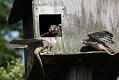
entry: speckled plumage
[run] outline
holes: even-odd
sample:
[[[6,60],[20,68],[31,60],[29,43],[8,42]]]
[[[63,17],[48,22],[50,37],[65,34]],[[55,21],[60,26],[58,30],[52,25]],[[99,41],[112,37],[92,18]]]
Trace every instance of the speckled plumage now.
[[[86,35],[90,38],[88,39],[90,39],[98,42],[105,45],[111,44],[115,43],[112,41],[113,34],[109,33],[111,32],[105,31],[100,31],[102,32],[97,32]]]
[[[45,33],[40,36],[45,37],[43,36],[47,37],[45,36],[50,37],[61,37],[62,36],[61,29],[61,24],[57,25],[54,24],[50,26],[48,32]]]
[[[113,39],[112,41],[113,35],[113,34],[107,31],[102,31],[100,32],[96,32],[86,35],[90,38],[88,39],[84,39],[83,42],[86,46],[89,46],[97,50],[106,51],[108,54],[113,55],[115,54],[115,51],[109,47],[111,46],[109,45],[113,45],[114,43]]]

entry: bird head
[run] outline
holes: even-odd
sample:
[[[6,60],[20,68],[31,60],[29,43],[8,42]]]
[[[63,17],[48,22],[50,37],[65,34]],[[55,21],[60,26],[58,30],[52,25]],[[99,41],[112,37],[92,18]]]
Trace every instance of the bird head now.
[[[49,32],[53,34],[59,34],[59,33],[61,30],[60,25],[51,25],[49,29]]]
[[[84,44],[87,44],[87,39],[82,39],[80,42]]]

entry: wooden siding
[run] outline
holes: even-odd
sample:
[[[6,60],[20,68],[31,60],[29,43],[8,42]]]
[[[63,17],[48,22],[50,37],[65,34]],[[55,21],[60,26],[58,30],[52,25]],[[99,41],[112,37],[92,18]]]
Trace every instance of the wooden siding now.
[[[69,0],[34,0],[33,3],[34,22],[35,38],[41,38],[39,34],[40,33],[39,26],[39,17],[38,19],[39,14],[55,14],[60,13],[62,18],[62,37],[60,38],[53,38],[57,40],[55,48],[56,48],[54,52],[57,53],[65,53],[65,52],[70,54],[74,53],[73,54],[80,51],[80,49],[83,45],[80,41],[84,38],[85,38],[87,34],[93,32],[106,30],[114,34],[114,40],[116,43],[115,45],[117,50],[119,51],[118,45],[119,45],[118,41],[119,41],[119,4],[119,0]],[[47,25],[47,20],[46,23]]]
[[[118,76],[119,72],[119,64],[117,64],[119,60],[119,55],[115,55],[112,57],[106,54],[81,54],[75,55],[77,54],[72,54],[70,55],[41,55],[42,62],[43,62],[45,77],[48,80],[116,80]],[[38,57],[37,59],[35,55],[34,57],[34,64],[31,71],[30,72],[30,76],[29,74],[28,80],[44,80],[43,77],[41,66],[38,60]]]
[[[66,75],[64,80],[93,80],[92,77],[92,69],[88,68],[87,68],[84,66],[76,65],[75,67],[71,67],[68,73],[67,72],[67,77]]]

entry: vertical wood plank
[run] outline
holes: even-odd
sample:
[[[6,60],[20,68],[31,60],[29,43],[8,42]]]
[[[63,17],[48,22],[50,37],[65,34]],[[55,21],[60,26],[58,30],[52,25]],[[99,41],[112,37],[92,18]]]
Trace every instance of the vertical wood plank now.
[[[92,69],[91,68],[87,68],[83,66],[73,66],[75,67],[71,67],[69,72],[65,80],[92,80],[93,75],[92,74]]]
[[[30,0],[26,0],[25,3],[26,4],[27,4],[25,8],[25,10],[23,18],[23,38],[26,39],[30,39],[34,38],[33,26],[33,22],[32,9],[32,0],[28,1]],[[27,80],[27,78],[29,74],[33,64],[33,51],[32,53],[33,48],[26,48],[28,49],[24,49],[25,61],[25,80]]]
[[[80,74],[79,78],[81,78],[78,80],[92,80],[92,69],[84,67],[80,67],[80,73],[79,76]]]

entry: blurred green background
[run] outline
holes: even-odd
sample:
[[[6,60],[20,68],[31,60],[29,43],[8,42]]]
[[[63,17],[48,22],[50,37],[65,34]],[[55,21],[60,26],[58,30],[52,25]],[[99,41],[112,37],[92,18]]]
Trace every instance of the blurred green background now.
[[[0,0],[0,80],[24,80],[24,61],[23,56],[24,58],[23,50],[19,49],[12,49],[8,47],[9,43],[9,41],[17,39],[21,39],[22,37],[22,21],[19,22],[15,24],[11,25],[8,24],[7,21],[9,14],[13,4],[13,0]]]

